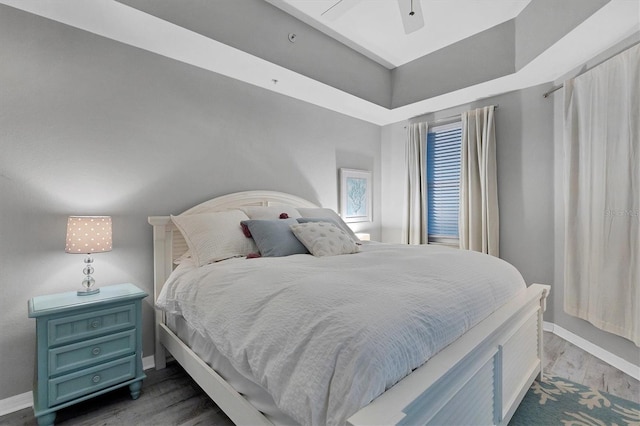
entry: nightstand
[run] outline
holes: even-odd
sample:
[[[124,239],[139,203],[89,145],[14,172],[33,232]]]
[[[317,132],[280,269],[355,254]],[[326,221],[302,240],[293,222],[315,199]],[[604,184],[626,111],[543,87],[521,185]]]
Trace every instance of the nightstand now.
[[[35,297],[28,301],[28,316],[36,319],[36,355],[33,392],[34,412],[39,425],[53,425],[58,410],[121,387],[129,386],[132,398],[137,399],[145,376],[142,365],[141,316],[141,301],[148,295],[131,283],[101,287],[99,294],[78,296],[76,291]]]

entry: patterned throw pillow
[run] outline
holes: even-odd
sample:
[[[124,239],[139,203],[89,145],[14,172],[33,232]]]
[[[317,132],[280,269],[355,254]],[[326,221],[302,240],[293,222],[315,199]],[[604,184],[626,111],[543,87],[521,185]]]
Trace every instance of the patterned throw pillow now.
[[[355,234],[336,212],[331,209],[327,208],[298,208],[297,210],[300,215],[304,218],[329,218],[333,222],[348,235],[356,242],[360,242],[359,238]]]
[[[334,224],[326,222],[309,222],[290,225],[291,229],[296,237],[309,251],[312,254],[317,257],[357,253],[360,247],[354,242],[352,238]]]

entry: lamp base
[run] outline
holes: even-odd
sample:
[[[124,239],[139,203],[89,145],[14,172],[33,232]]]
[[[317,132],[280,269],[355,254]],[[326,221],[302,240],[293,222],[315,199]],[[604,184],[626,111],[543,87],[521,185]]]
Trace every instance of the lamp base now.
[[[96,294],[100,292],[100,288],[89,288],[82,290],[78,290],[77,293],[78,296],[84,296]]]

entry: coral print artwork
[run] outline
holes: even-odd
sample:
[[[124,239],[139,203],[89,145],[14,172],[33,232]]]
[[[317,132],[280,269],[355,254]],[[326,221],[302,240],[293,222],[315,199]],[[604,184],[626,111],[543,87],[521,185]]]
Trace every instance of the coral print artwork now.
[[[372,220],[371,207],[372,209],[371,172],[362,170],[344,169],[340,169],[340,210],[342,218],[347,222],[366,222]]]
[[[347,178],[347,214],[350,216],[361,216],[366,215],[367,183],[366,179],[354,178]]]

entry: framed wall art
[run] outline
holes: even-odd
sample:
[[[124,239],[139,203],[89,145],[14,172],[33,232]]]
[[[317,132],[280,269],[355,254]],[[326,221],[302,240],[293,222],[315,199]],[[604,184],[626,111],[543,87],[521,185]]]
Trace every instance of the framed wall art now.
[[[342,219],[346,222],[372,222],[372,192],[371,171],[340,168],[340,212]]]

